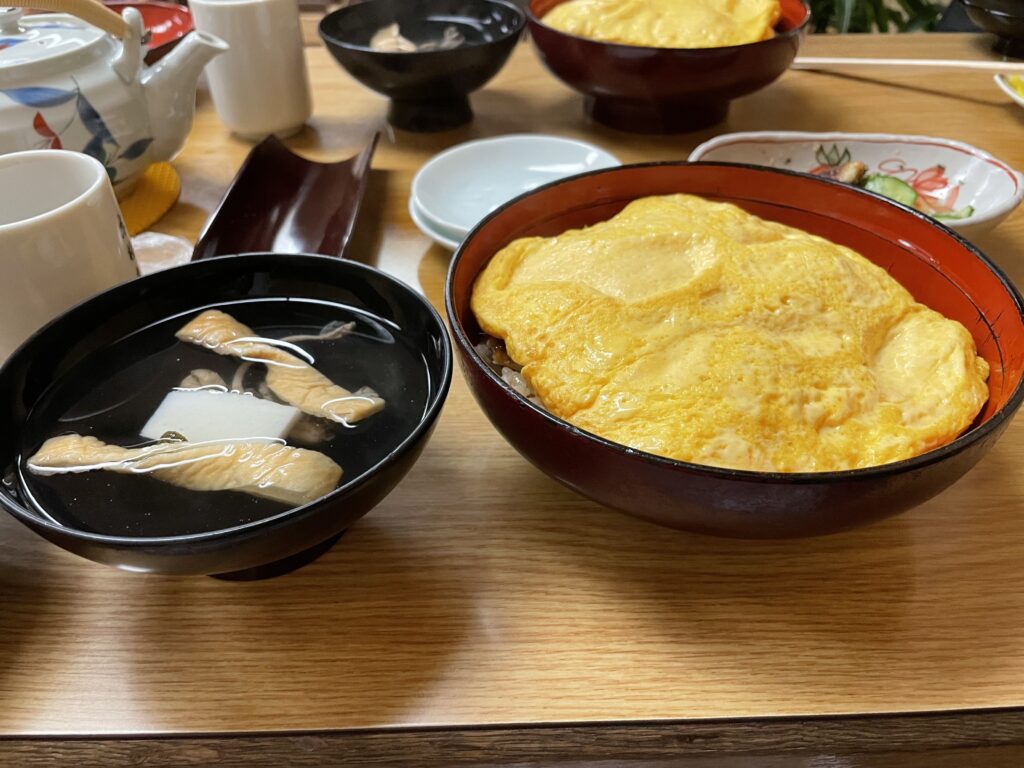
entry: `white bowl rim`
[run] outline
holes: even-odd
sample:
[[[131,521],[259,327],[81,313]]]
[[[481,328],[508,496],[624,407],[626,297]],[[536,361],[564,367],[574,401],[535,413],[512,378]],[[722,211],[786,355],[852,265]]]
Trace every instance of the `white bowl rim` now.
[[[1000,89],[1015,102],[1024,108],[1024,96],[1017,92],[1006,80],[1006,76],[1000,73],[993,75],[993,80]]]
[[[704,142],[696,147],[689,155],[688,162],[698,162],[711,151],[720,147],[758,140],[763,142],[773,140],[779,144],[798,141],[837,141],[875,143],[929,144],[948,149],[953,149],[980,159],[1009,176],[1013,183],[1015,190],[1013,194],[995,206],[985,215],[972,215],[960,221],[945,223],[966,226],[1000,219],[1019,205],[1024,197],[1024,176],[1005,162],[985,151],[966,143],[951,139],[912,134],[782,131],[751,131],[724,134]]]
[[[436,170],[437,166],[450,160],[452,156],[484,146],[524,141],[554,144],[573,145],[578,148],[596,151],[613,162],[615,167],[622,164],[618,157],[605,149],[583,139],[544,133],[526,133],[505,134],[472,140],[455,145],[439,153],[426,162],[414,176],[411,186],[411,195],[417,202],[422,217],[437,225],[456,231],[466,230],[467,235],[472,227],[467,228],[443,218],[427,208],[420,193],[424,175]]]
[[[432,217],[420,201],[416,198],[414,194],[410,193],[409,198],[409,203],[410,211],[414,210],[419,219],[430,231],[443,236],[448,240],[457,241],[461,241],[468,235],[469,229],[460,228],[456,229],[446,228],[443,222],[440,222]]]
[[[420,211],[415,198],[411,194],[408,201],[408,212],[414,224],[420,232],[443,247],[448,248],[454,252],[458,249],[461,244],[443,234],[439,233],[425,221]]]

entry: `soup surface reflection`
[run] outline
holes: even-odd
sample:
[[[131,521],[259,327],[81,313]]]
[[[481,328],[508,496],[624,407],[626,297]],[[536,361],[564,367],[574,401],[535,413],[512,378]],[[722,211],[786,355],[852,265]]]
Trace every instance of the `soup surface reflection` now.
[[[302,417],[278,443],[295,457],[307,453],[325,465],[338,464],[342,470],[339,488],[351,483],[397,448],[423,419],[429,390],[429,373],[422,355],[401,338],[393,324],[353,307],[319,301],[271,298],[214,306],[254,332],[258,340],[302,358],[337,386],[363,396],[368,386],[386,405],[353,423],[308,415],[308,408],[279,397],[267,372],[269,364],[180,340],[175,334],[210,307],[200,307],[151,325],[82,360],[50,387],[27,417],[17,469],[8,470],[5,482],[16,482],[23,502],[54,522],[101,534],[144,537],[190,534],[233,527],[277,515],[295,505],[274,499],[274,490],[253,485],[254,493],[237,490],[197,490],[179,485],[171,474],[125,467],[44,474],[37,465],[41,447],[54,437],[77,434],[120,452],[136,456],[167,444],[172,452],[182,436],[168,433],[160,444],[142,436],[141,431],[170,392],[183,389],[244,392],[255,398],[302,408]]]

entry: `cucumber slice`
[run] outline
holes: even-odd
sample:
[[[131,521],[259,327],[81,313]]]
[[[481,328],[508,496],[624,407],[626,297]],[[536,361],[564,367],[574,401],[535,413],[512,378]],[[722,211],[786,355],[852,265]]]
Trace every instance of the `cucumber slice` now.
[[[938,213],[934,214],[934,218],[941,220],[961,220],[970,217],[974,212],[973,206],[967,206],[957,211],[944,213]]]
[[[898,178],[881,174],[874,174],[866,177],[864,184],[865,189],[885,196],[895,201],[912,207],[917,199],[917,194],[910,185]]]

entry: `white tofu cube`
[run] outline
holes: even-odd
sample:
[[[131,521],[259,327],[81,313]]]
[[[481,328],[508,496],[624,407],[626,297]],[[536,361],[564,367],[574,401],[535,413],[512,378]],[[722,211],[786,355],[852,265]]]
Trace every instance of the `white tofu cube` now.
[[[141,431],[143,437],[154,440],[161,438],[167,431],[181,434],[188,442],[201,442],[213,440],[282,439],[286,437],[302,414],[298,409],[242,393],[205,390],[174,390],[167,395]]]

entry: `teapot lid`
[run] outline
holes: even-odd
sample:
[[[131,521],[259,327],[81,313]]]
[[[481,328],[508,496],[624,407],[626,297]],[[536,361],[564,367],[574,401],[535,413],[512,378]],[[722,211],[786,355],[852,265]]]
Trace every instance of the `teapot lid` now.
[[[34,14],[23,18],[21,8],[0,7],[0,71],[26,64],[52,59],[87,49],[108,36],[103,31],[73,16],[65,14]]]

